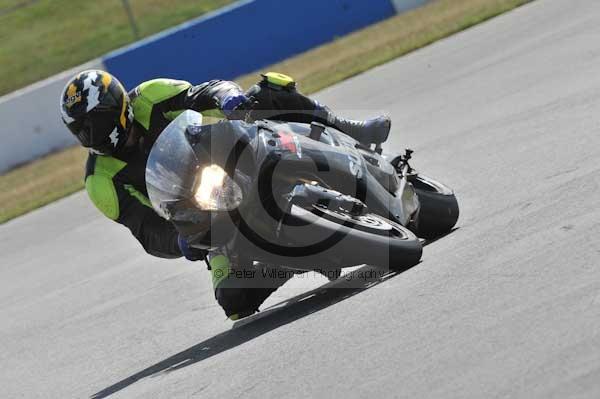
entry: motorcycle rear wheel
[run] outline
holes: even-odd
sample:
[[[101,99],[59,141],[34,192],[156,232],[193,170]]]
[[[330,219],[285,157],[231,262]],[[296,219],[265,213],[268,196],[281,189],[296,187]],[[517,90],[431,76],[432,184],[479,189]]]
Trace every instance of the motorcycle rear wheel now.
[[[422,175],[416,175],[409,180],[415,189],[420,203],[420,209],[417,217],[412,227],[413,232],[418,236],[424,238],[435,238],[450,232],[457,222],[459,215],[459,208],[457,200],[453,191],[448,187],[432,179]]]

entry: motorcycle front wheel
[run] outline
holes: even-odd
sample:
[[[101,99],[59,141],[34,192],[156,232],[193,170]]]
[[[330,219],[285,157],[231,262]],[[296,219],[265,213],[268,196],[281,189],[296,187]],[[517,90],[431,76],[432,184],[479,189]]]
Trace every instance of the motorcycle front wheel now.
[[[292,244],[295,247],[306,248],[309,252],[317,248],[318,254],[322,259],[329,259],[338,266],[343,267],[366,264],[398,271],[407,269],[415,265],[420,261],[422,254],[422,246],[418,238],[408,229],[394,222],[375,214],[353,215],[343,210],[332,210],[322,205],[313,205],[312,209],[305,209],[294,205],[282,230],[282,236],[288,245]]]

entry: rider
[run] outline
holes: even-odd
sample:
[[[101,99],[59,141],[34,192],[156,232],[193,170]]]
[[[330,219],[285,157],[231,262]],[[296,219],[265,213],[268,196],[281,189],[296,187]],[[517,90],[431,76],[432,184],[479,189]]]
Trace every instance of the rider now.
[[[326,107],[298,92],[294,80],[284,74],[268,73],[246,93],[233,81],[213,80],[195,86],[185,81],[166,79],[157,79],[144,82],[127,93],[121,83],[109,73],[101,70],[87,70],[76,75],[67,83],[60,97],[62,119],[69,129],[89,152],[85,176],[85,186],[91,200],[104,215],[128,228],[149,254],[165,258],[177,258],[183,256],[193,261],[206,259],[206,252],[189,246],[172,224],[154,212],[147,195],[145,177],[146,162],[153,143],[165,127],[183,110],[190,109],[208,115],[236,119],[246,118],[249,109],[262,111],[261,117],[296,122],[309,123],[316,121],[338,129],[366,144],[385,141],[389,133],[391,123],[389,118],[383,116],[365,121],[353,121],[336,116]],[[234,319],[254,313],[260,305],[276,288],[236,288],[225,288],[233,276],[228,258],[223,255],[214,255],[208,261],[212,268],[215,296],[229,318]]]

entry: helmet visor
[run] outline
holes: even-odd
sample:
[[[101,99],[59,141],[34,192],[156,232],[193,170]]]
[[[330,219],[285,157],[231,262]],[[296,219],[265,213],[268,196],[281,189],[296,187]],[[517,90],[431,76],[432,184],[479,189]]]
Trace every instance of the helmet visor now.
[[[70,130],[78,139],[84,147],[92,148],[105,154],[108,154],[115,151],[122,131],[118,131],[118,125],[115,119],[109,113],[97,112],[91,112],[83,118],[73,122],[67,125]]]

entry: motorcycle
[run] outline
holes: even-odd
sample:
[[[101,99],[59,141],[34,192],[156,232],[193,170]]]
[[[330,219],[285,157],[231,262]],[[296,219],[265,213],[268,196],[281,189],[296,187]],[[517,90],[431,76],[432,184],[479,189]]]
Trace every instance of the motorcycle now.
[[[146,167],[147,191],[154,209],[163,217],[174,223],[179,232],[193,246],[209,250],[225,247],[245,262],[260,262],[298,270],[334,270],[364,264],[404,271],[418,263],[422,255],[422,244],[418,237],[433,238],[449,232],[457,222],[459,211],[457,200],[452,190],[443,184],[416,172],[409,164],[413,153],[410,149],[397,157],[382,155],[381,143],[369,148],[338,130],[316,123],[310,125],[267,120],[261,120],[249,123],[242,121],[224,121],[204,125],[201,114],[188,109],[167,126],[152,147]]]

